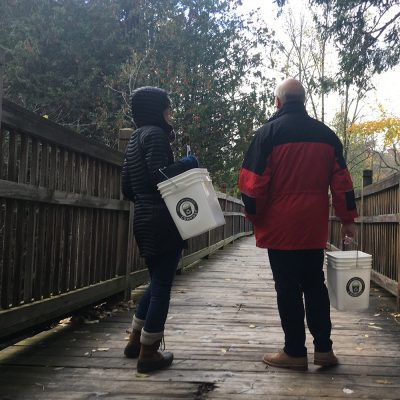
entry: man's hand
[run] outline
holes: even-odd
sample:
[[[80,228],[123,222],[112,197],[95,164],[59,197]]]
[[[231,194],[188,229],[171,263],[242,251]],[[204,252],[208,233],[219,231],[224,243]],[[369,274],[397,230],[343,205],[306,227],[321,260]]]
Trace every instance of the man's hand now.
[[[355,240],[356,238],[357,231],[357,227],[355,223],[351,223],[347,224],[343,224],[341,229],[342,239],[342,240],[346,241],[346,237],[352,239],[351,241]],[[350,243],[345,243],[348,244]]]

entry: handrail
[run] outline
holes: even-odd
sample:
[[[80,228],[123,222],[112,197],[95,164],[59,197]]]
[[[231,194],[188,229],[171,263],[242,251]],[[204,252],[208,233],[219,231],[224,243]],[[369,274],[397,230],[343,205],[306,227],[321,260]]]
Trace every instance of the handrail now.
[[[68,315],[75,310],[119,293],[130,294],[131,288],[141,284],[147,280],[147,271],[135,244],[132,227],[133,204],[123,199],[120,189],[121,167],[124,156],[122,152],[114,150],[34,114],[4,99],[0,136],[0,338],[12,335],[16,332]],[[226,225],[190,239],[181,264],[181,268],[211,253],[242,236],[252,232],[250,223],[245,220],[242,201],[222,193],[217,194],[226,219]]]
[[[359,229],[359,234],[360,250],[372,254],[372,272],[371,279],[397,297],[398,307],[400,310],[400,173],[396,173],[383,180],[364,187],[363,190],[356,192],[356,202],[360,217],[356,219],[356,223]],[[340,230],[340,220],[336,217],[332,215],[330,218],[330,225],[328,243],[328,247],[337,248],[342,248]]]

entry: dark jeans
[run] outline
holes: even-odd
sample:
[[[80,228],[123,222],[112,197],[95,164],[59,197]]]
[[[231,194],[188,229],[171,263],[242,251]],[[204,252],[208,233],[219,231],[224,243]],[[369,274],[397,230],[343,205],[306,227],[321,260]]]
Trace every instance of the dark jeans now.
[[[139,302],[135,313],[136,317],[145,321],[144,330],[151,333],[155,333],[164,331],[165,322],[168,314],[172,284],[181,255],[181,249],[166,253],[152,257],[146,258],[146,262],[150,276],[150,284],[141,298]]]
[[[284,351],[289,355],[295,357],[305,356],[307,352],[305,345],[305,332],[304,318],[306,314],[307,325],[314,339],[315,352],[329,352],[332,348],[332,341],[330,340],[331,328],[329,295],[324,282],[324,274],[323,269],[324,253],[322,249],[316,250],[294,250],[290,251],[280,250],[268,250],[269,259],[274,278],[279,312],[282,326],[285,336],[285,344]],[[303,294],[304,292],[305,310],[304,312]]]

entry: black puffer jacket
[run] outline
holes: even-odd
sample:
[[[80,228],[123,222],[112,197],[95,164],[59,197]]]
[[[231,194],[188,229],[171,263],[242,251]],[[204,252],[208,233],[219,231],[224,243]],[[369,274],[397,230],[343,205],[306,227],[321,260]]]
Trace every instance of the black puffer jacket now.
[[[170,178],[189,169],[188,165],[181,161],[174,162],[173,155],[169,141],[170,132],[167,125],[161,127],[162,124],[155,120],[155,125],[148,125],[140,126],[133,134],[129,142],[125,157],[122,174],[122,191],[125,196],[135,203],[133,227],[136,240],[142,257],[154,256],[178,248],[182,248],[184,243],[157,188],[157,184],[166,179],[160,170]],[[137,114],[135,119],[141,121]],[[148,117],[147,121],[152,118]]]

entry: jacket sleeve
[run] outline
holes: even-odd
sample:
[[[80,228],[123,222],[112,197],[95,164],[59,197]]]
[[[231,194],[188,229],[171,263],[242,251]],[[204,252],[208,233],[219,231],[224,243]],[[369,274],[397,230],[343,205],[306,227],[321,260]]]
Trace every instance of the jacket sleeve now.
[[[252,222],[256,224],[258,219],[264,212],[268,205],[268,191],[271,178],[270,156],[272,151],[272,144],[269,136],[264,134],[259,130],[255,135],[245,156],[244,161],[240,170],[239,181],[239,187],[245,208],[246,217]]]
[[[180,161],[170,163],[173,158],[168,138],[164,131],[155,127],[143,137],[142,147],[148,173],[150,178],[151,184],[155,185],[167,179],[166,176],[170,178],[184,172],[191,168],[181,161]]]
[[[335,149],[335,157],[332,175],[330,185],[332,196],[332,200],[336,216],[341,220],[342,224],[352,223],[358,215],[357,212],[353,187],[352,180],[343,156],[343,147],[339,139]]]

